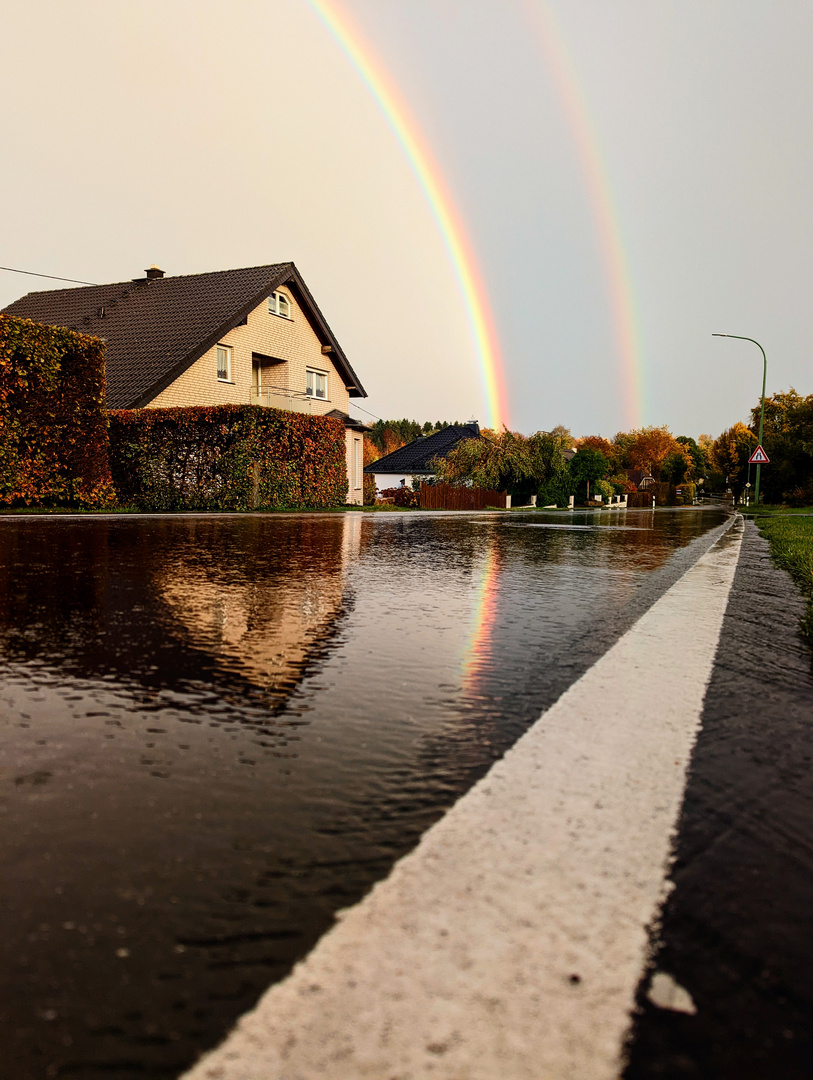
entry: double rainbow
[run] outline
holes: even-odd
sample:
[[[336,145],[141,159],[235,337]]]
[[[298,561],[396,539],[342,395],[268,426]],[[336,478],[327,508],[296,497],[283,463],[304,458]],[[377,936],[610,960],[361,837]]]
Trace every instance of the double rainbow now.
[[[484,395],[488,412],[487,425],[499,429],[510,424],[504,373],[495,327],[486,292],[473,249],[433,155],[393,81],[383,71],[357,28],[335,0],[308,0],[311,6],[334,36],[369,89],[401,145],[431,208],[450,258],[469,319],[480,367]]]
[[[400,143],[426,197],[448,251],[470,321],[481,373],[490,427],[510,426],[505,376],[493,318],[473,248],[432,153],[393,80],[384,74],[369,45],[336,0],[307,0],[335,38],[371,92]],[[617,352],[619,356],[624,417],[627,427],[640,427],[643,422],[643,378],[639,329],[619,222],[599,144],[564,38],[545,0],[524,0],[524,9],[544,55],[572,133],[591,207],[608,285]]]

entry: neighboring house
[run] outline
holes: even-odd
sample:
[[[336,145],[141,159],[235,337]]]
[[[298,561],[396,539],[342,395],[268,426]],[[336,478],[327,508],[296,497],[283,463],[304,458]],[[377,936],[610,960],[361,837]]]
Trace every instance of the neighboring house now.
[[[374,476],[377,491],[400,486],[411,486],[414,479],[427,481],[436,475],[431,462],[437,457],[443,458],[463,440],[480,437],[479,425],[475,420],[463,426],[452,425],[426,436],[420,437],[365,467],[363,472]]]
[[[628,469],[623,471],[628,480],[635,485],[636,489],[640,491],[644,491],[648,488],[653,486],[656,482],[650,473],[644,470],[636,469]]]
[[[122,409],[250,403],[304,413],[333,415],[345,423],[348,503],[363,503],[363,433],[367,426],[348,416],[349,399],[367,395],[293,262],[244,269],[171,277],[153,265],[142,278],[122,283],[30,293],[4,309],[5,313],[102,337],[106,343],[107,408]]]

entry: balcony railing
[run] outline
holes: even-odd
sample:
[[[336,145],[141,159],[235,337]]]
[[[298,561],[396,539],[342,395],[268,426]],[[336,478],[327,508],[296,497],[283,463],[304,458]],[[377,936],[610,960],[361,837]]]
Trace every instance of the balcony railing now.
[[[253,404],[301,413],[311,413],[313,400],[300,392],[289,391],[279,388],[267,389],[263,388],[259,389],[252,388],[250,401]]]

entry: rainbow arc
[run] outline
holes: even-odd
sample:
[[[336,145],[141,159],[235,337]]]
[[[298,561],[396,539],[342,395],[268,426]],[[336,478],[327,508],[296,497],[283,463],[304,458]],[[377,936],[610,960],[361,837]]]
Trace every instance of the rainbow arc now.
[[[488,412],[487,425],[498,429],[509,426],[508,400],[503,366],[493,317],[472,244],[436,161],[427,142],[393,80],[386,74],[359,30],[336,0],[307,0],[330,31],[372,94],[401,146],[426,197],[448,253],[469,319],[480,369],[483,391]]]

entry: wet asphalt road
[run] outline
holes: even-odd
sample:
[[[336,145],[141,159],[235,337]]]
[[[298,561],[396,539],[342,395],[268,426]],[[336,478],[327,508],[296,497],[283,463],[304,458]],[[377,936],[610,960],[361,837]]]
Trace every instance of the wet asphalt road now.
[[[813,654],[797,630],[804,603],[787,574],[772,565],[767,543],[748,522],[695,750],[680,824],[672,879],[675,887],[665,907],[652,969],[668,972],[690,993],[698,1010],[694,1016],[656,1008],[646,1000],[647,978],[642,982],[625,1080],[685,1080],[802,1080],[813,1075],[813,786],[810,775],[813,752]]]
[[[21,604],[21,573],[8,577],[7,606],[10,626],[22,632],[13,652],[34,658],[59,654],[60,670],[72,673],[69,692],[86,696],[90,712],[32,667],[35,678],[26,691],[41,711],[43,695],[79,740],[88,737],[80,772],[115,746],[134,769],[126,787],[118,781],[104,805],[138,806],[138,831],[145,845],[163,836],[158,853],[165,852],[167,836],[178,867],[167,867],[167,902],[164,912],[151,879],[146,909],[138,881],[116,891],[116,904],[142,927],[144,940],[162,935],[171,955],[157,967],[128,941],[110,954],[109,966],[122,967],[122,994],[143,1000],[143,985],[175,1009],[166,1036],[158,1018],[120,1010],[121,1018],[93,1017],[91,1045],[97,1046],[84,1060],[66,1040],[57,1069],[50,1043],[30,1058],[32,1072],[0,1064],[0,1079],[41,1076],[42,1057],[52,1062],[48,1075],[174,1076],[189,1057],[188,1041],[211,1045],[263,986],[282,975],[329,923],[334,909],[352,902],[545,708],[605,651],[708,546],[717,530],[693,538],[691,532],[652,550],[645,531],[606,533],[613,538],[608,561],[597,534],[548,531],[537,517],[428,523],[416,516],[364,523],[360,565],[368,557],[378,583],[383,559],[391,576],[407,567],[423,597],[445,542],[459,542],[458,531],[467,531],[463,549],[476,574],[483,574],[483,598],[495,597],[478,608],[458,684],[439,669],[437,692],[426,679],[435,658],[416,655],[415,668],[431,691],[418,712],[404,703],[404,719],[428,728],[406,745],[420,750],[413,771],[399,749],[392,768],[397,805],[375,789],[357,814],[365,791],[345,758],[338,774],[326,752],[335,712],[347,724],[358,714],[361,691],[400,722],[400,684],[388,673],[405,670],[404,638],[396,625],[383,634],[377,605],[366,615],[360,570],[353,571],[356,596],[339,575],[320,582],[306,611],[292,592],[290,609],[305,619],[292,638],[325,642],[329,633],[336,659],[301,683],[313,653],[297,649],[272,690],[289,704],[257,748],[253,681],[244,650],[229,645],[257,632],[257,642],[247,655],[263,667],[261,612],[272,609],[259,581],[279,599],[290,581],[293,551],[277,544],[281,572],[252,556],[254,539],[246,538],[246,586],[238,580],[225,591],[217,538],[204,544],[214,566],[189,568],[166,537],[171,525],[155,525],[149,566],[161,603],[133,619],[132,591],[122,590],[128,525],[117,523],[106,540],[112,546],[101,554],[80,541],[80,530],[70,527],[62,564],[75,569],[83,552],[92,556],[94,591],[65,595],[65,589],[46,591],[60,603],[16,609]],[[691,993],[699,1012],[693,1017],[658,1010],[647,1003],[643,984],[625,1077],[775,1078],[813,1077],[810,1030],[813,1019],[810,728],[813,715],[811,652],[795,630],[803,604],[790,580],[770,563],[767,546],[749,524],[706,704],[676,845],[675,888],[664,912],[653,968],[666,971]],[[98,884],[99,910],[112,918],[110,934],[128,926],[111,907],[109,882],[81,869],[99,860],[112,870],[119,858],[116,837],[74,850],[59,840],[72,826],[63,811],[57,812],[62,771],[50,775],[40,764],[14,774],[10,807],[20,803],[7,846],[22,845],[28,861],[11,861],[16,875],[8,909],[20,908],[25,948],[7,934],[7,993],[3,996],[10,1012],[28,1008],[14,991],[27,982],[14,968],[30,952],[41,951],[43,964],[56,953],[41,933],[41,926],[68,926],[61,883],[44,915],[42,880],[67,873],[82,891]],[[371,859],[369,840],[359,831],[358,853],[338,863],[319,850],[302,875],[303,856],[297,848],[255,883],[259,862],[269,863],[266,834],[274,831],[274,852],[292,836],[291,822],[278,811],[290,770],[306,760],[306,747],[313,745],[313,768],[326,764],[319,786],[306,788],[317,802],[346,772],[351,809],[366,827],[368,800],[382,819],[384,841]],[[98,971],[100,1014],[110,1006],[97,955],[76,950],[69,968],[42,979],[35,964],[28,965],[38,996],[61,994],[56,1006],[48,998],[30,1022],[38,1040],[56,1029]],[[177,730],[184,735],[185,772],[180,756],[172,767],[186,814],[207,823],[196,842],[220,845],[203,859],[188,850],[172,805],[159,793],[173,790],[153,747]],[[346,636],[347,617],[370,622],[370,639],[380,654],[385,642],[393,644],[379,684],[371,682],[371,670],[363,663],[366,680],[347,679],[346,702],[333,670],[362,663],[358,647]],[[275,902],[301,908],[315,867],[337,865],[317,890],[303,938],[289,941],[275,925],[266,926],[273,884]],[[563,596],[585,584],[585,603],[562,611],[563,624],[542,633],[538,615],[545,593],[549,550],[561,556]],[[177,872],[195,884],[183,867],[194,855],[196,865],[209,866],[215,905],[179,904],[169,884]],[[317,562],[334,563],[347,543],[330,523],[315,525],[311,546],[302,548],[303,579]],[[212,755],[223,757],[222,788],[239,808],[237,838],[214,831]],[[449,604],[468,619],[466,576],[449,596],[438,593],[437,641],[449,640]],[[425,797],[428,747],[456,773],[439,796]],[[313,834],[330,851],[354,837],[327,801],[329,821]],[[133,699],[108,700],[112,673],[123,669],[137,686]],[[395,614],[407,622],[419,614],[426,628],[425,603],[412,609],[398,592]],[[38,834],[37,811],[48,818],[53,850],[26,837]],[[36,743],[27,719],[19,725],[33,759],[50,751]],[[219,654],[204,633],[198,613],[215,616]],[[453,716],[441,744],[428,720]],[[254,923],[262,915],[262,942],[273,939],[271,960],[262,953]],[[98,782],[88,783],[88,812],[99,808]],[[212,699],[211,686],[228,681],[228,703]],[[175,642],[169,651],[158,631],[171,620]],[[136,715],[145,733],[129,735],[127,714]],[[121,865],[130,866],[135,852],[121,842]],[[30,851],[50,859],[50,870],[30,860]],[[372,775],[378,785],[390,774],[377,763]],[[240,939],[241,968],[227,954]],[[370,711],[370,729],[382,733],[381,717]],[[674,515],[674,530],[692,521],[689,515]],[[245,877],[245,895],[234,890],[237,872]],[[196,718],[200,710],[215,710],[206,726]],[[331,695],[313,696],[330,676]],[[465,703],[460,717],[450,714],[452,702]],[[225,527],[206,523],[195,525],[200,533]],[[261,526],[247,520],[241,527],[247,534]],[[198,994],[200,980],[211,980],[206,995]],[[314,702],[331,705],[323,719]],[[31,869],[29,893],[19,885]],[[651,673],[653,693],[659,692],[657,671]],[[175,611],[188,617],[180,632]],[[404,775],[421,783],[406,790]],[[148,566],[136,551],[133,567]],[[627,579],[625,558],[637,568]],[[190,783],[201,806],[187,797]]]

